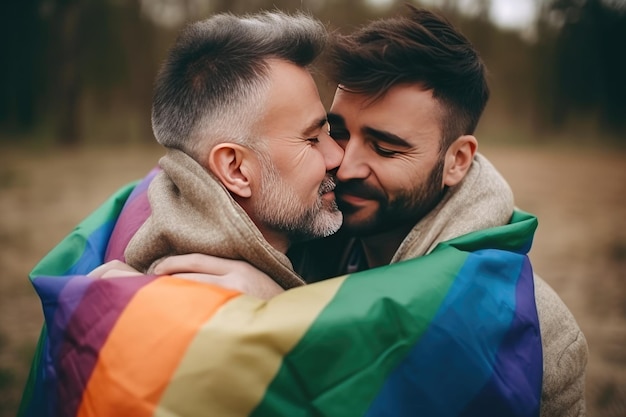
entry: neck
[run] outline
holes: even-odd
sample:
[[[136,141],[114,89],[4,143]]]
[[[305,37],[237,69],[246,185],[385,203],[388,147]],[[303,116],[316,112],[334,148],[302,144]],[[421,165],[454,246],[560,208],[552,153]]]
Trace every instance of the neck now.
[[[288,248],[289,250],[290,243],[289,239],[283,233],[271,231],[266,229],[260,228],[261,233],[268,243],[278,251],[286,255]]]
[[[267,226],[255,216],[249,214],[254,212],[254,208],[248,199],[242,199],[233,194],[233,198],[246,213],[250,219],[252,221],[263,237],[273,248],[285,255],[291,244],[290,240],[286,233],[279,231]]]
[[[398,248],[413,226],[408,227],[406,226],[401,227],[374,235],[364,237],[360,239],[367,262],[368,266],[372,268],[389,264]]]

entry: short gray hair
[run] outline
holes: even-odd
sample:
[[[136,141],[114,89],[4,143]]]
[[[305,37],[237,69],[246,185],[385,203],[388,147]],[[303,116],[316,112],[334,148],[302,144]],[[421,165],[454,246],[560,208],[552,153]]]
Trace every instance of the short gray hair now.
[[[152,112],[152,128],[157,141],[164,146],[180,149],[196,159],[200,158],[214,145],[221,142],[235,142],[254,148],[263,145],[253,142],[254,126],[263,114],[269,85],[268,60],[275,59],[284,60],[304,68],[309,66],[319,56],[327,43],[327,30],[318,20],[301,13],[290,15],[275,11],[243,16],[236,16],[227,13],[215,15],[207,19],[191,24],[185,28],[172,48],[157,77],[154,92]]]

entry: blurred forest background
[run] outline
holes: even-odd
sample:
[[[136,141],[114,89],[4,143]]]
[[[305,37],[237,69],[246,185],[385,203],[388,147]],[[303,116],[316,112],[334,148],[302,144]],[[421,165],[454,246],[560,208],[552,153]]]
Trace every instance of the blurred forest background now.
[[[67,146],[89,143],[133,143],[152,140],[150,117],[152,83],[161,62],[183,24],[219,11],[241,13],[276,7],[285,11],[308,10],[331,27],[346,31],[375,17],[395,13],[406,2],[392,0],[21,0],[1,2],[0,11],[0,45],[3,62],[0,68],[0,141],[16,144],[31,140]],[[509,3],[532,3],[535,17],[524,26],[513,29],[497,25],[493,18],[493,4],[503,0],[430,0],[413,2],[442,10],[475,44],[489,66],[493,96],[481,125],[482,137],[540,142],[562,138],[575,142],[622,141],[626,140],[626,0],[510,0]],[[333,88],[323,92],[325,102],[329,103]]]
[[[367,21],[401,11],[406,1],[392,0],[7,0],[0,4],[0,265],[0,417],[14,417],[42,322],[41,305],[26,276],[37,261],[120,185],[143,176],[155,164],[162,152],[153,139],[150,123],[152,87],[158,68],[183,25],[218,11],[241,13],[277,8],[285,11],[306,10],[323,21],[330,29],[348,32]],[[492,96],[478,130],[480,148],[511,183],[518,206],[537,215],[540,222],[531,256],[535,269],[552,285],[573,312],[589,342],[590,355],[587,376],[587,400],[590,416],[626,417],[626,143],[626,0],[424,0],[409,2],[440,10],[474,42],[487,64]],[[329,106],[335,88],[318,77],[322,98]]]

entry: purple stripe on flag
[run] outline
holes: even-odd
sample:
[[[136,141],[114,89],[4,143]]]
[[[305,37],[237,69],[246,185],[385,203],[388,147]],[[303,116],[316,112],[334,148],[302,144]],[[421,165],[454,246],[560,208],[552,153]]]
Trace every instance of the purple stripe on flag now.
[[[137,185],[133,190],[129,196],[127,200],[127,204],[133,201],[137,196],[146,192],[150,184],[153,179],[161,170],[161,168],[157,166],[150,171]]]
[[[155,168],[137,185],[127,200],[110,237],[104,258],[105,262],[117,259],[121,261],[125,261],[124,252],[128,244],[137,231],[151,214],[151,209],[148,197],[148,189],[149,185],[155,176],[160,172],[160,168]]]
[[[31,281],[41,300],[44,314],[47,323],[56,323],[46,329],[48,336],[44,339],[42,351],[41,365],[43,369],[38,378],[40,382],[38,389],[42,390],[39,397],[48,398],[48,400],[36,405],[27,415],[54,416],[57,402],[56,391],[57,374],[56,369],[59,348],[63,339],[63,331],[71,314],[82,297],[84,292],[93,280],[84,276],[66,276],[62,277],[52,276],[41,276]],[[65,293],[65,298],[69,299],[68,308],[63,310],[58,307],[62,304],[59,300]]]
[[[529,297],[534,291],[533,273],[530,261],[526,257],[516,288],[516,309],[511,328],[505,337],[498,352],[492,376],[481,391],[465,409],[461,415],[465,417],[482,416],[503,416],[520,417],[539,416],[539,411],[542,382],[542,354],[541,337],[538,326],[531,325],[539,322],[534,297]]]
[[[105,342],[111,330],[126,307],[137,291],[154,280],[155,276],[135,276],[126,278],[100,279],[96,280],[88,287],[69,321],[64,327],[57,327],[64,322],[54,323],[53,329],[49,330],[51,334],[58,333],[64,335],[56,362],[56,367],[59,371],[57,376],[59,384],[57,408],[59,416],[75,416],[81,402],[84,390],[98,359],[98,354]]]
[[[55,281],[65,282],[65,286],[59,286],[59,291],[52,305],[44,306],[44,310],[49,310],[50,312],[48,323],[53,323],[54,329],[65,329],[83,298],[85,293],[89,287],[97,279],[82,275],[66,277],[39,277],[35,282],[39,285],[43,279],[49,279]],[[63,342],[62,333],[55,332],[50,335],[51,345],[51,349],[53,360],[57,360],[60,347]]]

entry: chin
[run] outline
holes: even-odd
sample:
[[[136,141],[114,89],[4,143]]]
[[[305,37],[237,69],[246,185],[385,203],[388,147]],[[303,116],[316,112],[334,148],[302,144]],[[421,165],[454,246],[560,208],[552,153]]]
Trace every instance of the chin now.
[[[344,215],[343,223],[341,227],[342,231],[344,231],[357,236],[362,236],[371,234],[375,233],[378,225],[376,223],[373,218],[357,218],[354,216],[348,216]]]

